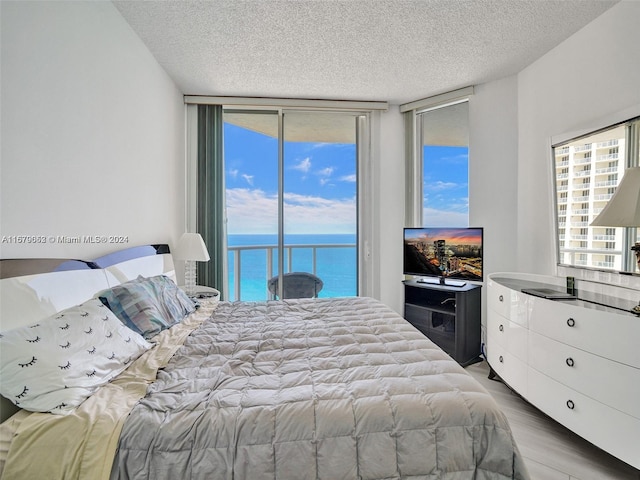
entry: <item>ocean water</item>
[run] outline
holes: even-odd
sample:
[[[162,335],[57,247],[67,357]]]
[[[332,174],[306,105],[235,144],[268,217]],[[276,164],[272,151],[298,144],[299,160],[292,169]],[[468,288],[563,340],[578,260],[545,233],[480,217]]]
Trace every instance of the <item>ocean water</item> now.
[[[357,292],[357,263],[356,236],[352,234],[332,234],[314,235],[290,234],[285,236],[285,272],[300,271],[313,272],[313,249],[303,245],[314,245],[319,246],[316,250],[316,275],[322,279],[324,286],[318,297],[323,298],[342,296],[355,296]],[[277,274],[278,259],[277,244],[277,235],[228,235],[229,295],[229,300],[236,300],[234,287],[236,275],[235,264],[237,252],[231,249],[235,246],[264,246],[265,248],[253,250],[242,250],[240,254],[241,264],[240,300],[249,301],[265,300],[269,298],[267,286],[268,279]],[[352,246],[336,248],[322,248],[321,245],[334,245],[337,244],[347,244]],[[291,265],[288,264],[287,246],[296,246],[292,250]],[[272,271],[267,271],[269,249],[272,253]]]

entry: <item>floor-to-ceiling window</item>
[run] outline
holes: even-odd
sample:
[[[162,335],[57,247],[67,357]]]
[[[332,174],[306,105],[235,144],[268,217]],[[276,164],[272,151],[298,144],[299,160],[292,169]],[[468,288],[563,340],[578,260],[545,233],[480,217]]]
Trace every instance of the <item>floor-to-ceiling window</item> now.
[[[292,272],[306,272],[317,276],[323,282],[318,297],[358,295],[358,253],[357,249],[358,219],[358,126],[364,114],[351,112],[302,111],[279,109],[258,110],[227,108],[224,112],[224,157],[226,201],[229,300],[263,300],[275,296],[268,286],[269,279]]]

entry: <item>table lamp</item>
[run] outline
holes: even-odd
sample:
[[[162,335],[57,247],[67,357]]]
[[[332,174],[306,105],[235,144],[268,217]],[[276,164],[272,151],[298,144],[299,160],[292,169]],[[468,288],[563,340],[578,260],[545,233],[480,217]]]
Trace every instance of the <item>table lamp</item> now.
[[[632,167],[627,169],[613,196],[602,211],[593,221],[589,226],[622,227],[640,227],[640,167]],[[637,259],[639,269],[640,267],[640,242],[636,242],[631,249],[635,252]],[[633,313],[640,315],[640,304],[631,309]]]
[[[187,295],[191,296],[195,295],[196,275],[196,261],[209,261],[210,257],[205,244],[200,234],[196,233],[184,233],[179,240],[175,249],[174,257],[178,260],[185,260],[185,291]]]

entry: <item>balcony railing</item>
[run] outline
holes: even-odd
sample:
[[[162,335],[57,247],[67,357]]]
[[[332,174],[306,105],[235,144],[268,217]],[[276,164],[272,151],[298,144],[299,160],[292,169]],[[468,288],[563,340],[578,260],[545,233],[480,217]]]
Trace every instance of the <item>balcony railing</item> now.
[[[591,144],[585,144],[583,145],[574,147],[574,152],[580,152],[587,151],[591,150]]]
[[[605,148],[614,146],[618,146],[619,142],[618,143],[618,139],[613,139],[611,140],[597,143],[597,147],[595,148]]]
[[[618,160],[619,158],[619,153],[613,153],[611,154],[599,155],[597,156],[597,160],[598,162],[605,161]]]
[[[618,180],[610,180],[606,181],[595,182],[595,187],[605,187],[616,186],[620,183],[619,182]]]
[[[257,281],[264,286],[264,299],[272,298],[268,288],[268,280],[277,274],[277,256],[278,249],[277,245],[244,245],[240,246],[228,246],[230,277],[230,290],[233,294],[232,300],[242,300],[243,286],[248,287],[248,282]],[[295,271],[304,271],[318,275],[319,266],[318,261],[318,253],[324,250],[339,249],[348,249],[353,250],[353,265],[347,265],[352,273],[352,278],[338,285],[327,285],[327,279],[320,276],[325,284],[325,289],[329,288],[334,294],[333,296],[348,296],[357,294],[357,273],[356,244],[350,243],[342,243],[338,244],[293,244],[284,246],[284,273]],[[258,263],[264,264],[264,278],[243,278],[243,256],[247,257],[249,252],[258,253],[261,259]],[[310,259],[308,252],[304,259],[296,258],[295,252],[299,252],[302,256],[303,251],[310,251]],[[251,262],[257,257],[252,256]]]
[[[606,167],[604,168],[600,168],[596,169],[595,173],[598,174],[617,173],[619,169],[617,168],[619,167]]]
[[[578,158],[574,159],[574,163],[575,165],[579,165],[584,164],[591,163],[591,157],[584,157],[582,158]]]

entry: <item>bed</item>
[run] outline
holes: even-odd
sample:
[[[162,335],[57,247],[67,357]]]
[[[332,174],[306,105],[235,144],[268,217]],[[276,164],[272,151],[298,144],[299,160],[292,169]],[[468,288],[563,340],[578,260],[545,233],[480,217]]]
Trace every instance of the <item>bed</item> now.
[[[162,292],[175,292],[165,279],[175,280],[172,257],[165,245],[139,247],[90,261],[48,260],[46,274],[32,265],[26,275],[3,259],[0,296],[2,342],[22,331],[25,341],[36,339],[30,326],[47,327],[52,321],[58,330],[68,325],[80,327],[84,340],[109,324],[104,338],[114,331],[124,347],[105,347],[117,368],[84,368],[89,373],[107,371],[100,383],[83,387],[78,404],[65,400],[63,411],[33,412],[21,407],[8,418],[7,401],[3,398],[0,444],[2,478],[171,479],[175,478],[240,479],[389,479],[525,479],[529,478],[505,417],[489,394],[459,365],[400,316],[376,300],[364,297],[247,302],[203,301],[197,309],[164,328],[126,344],[137,332],[122,319],[110,324],[113,304],[95,299],[136,283],[162,277]],[[39,365],[68,376],[65,360],[47,362],[44,356],[25,352],[18,365],[26,365],[38,357]],[[32,366],[16,366],[9,377],[3,360],[1,384],[6,397],[5,380],[22,386],[22,374]],[[87,360],[69,362],[90,367],[92,344],[81,352]],[[77,388],[70,382],[63,394]],[[45,339],[29,345],[40,348]]]

